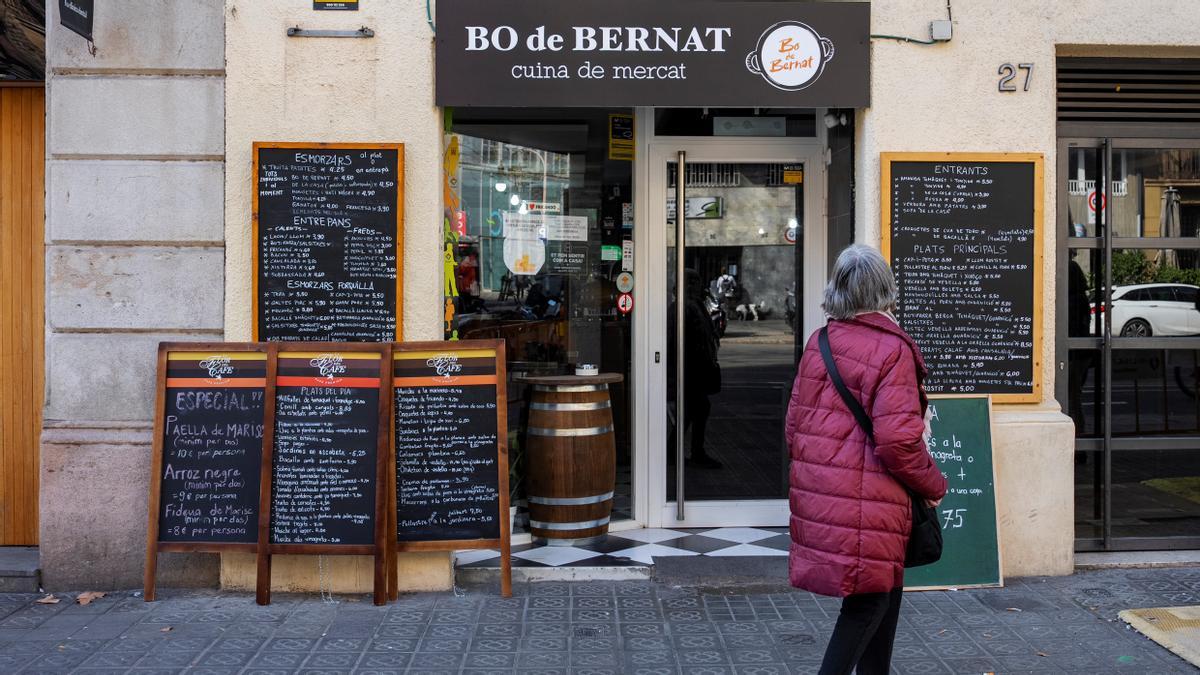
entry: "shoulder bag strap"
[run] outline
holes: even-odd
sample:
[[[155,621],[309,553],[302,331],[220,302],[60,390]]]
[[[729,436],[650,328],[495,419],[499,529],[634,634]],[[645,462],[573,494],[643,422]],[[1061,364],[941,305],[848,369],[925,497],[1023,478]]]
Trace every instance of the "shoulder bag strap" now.
[[[834,385],[848,409],[852,412],[858,423],[870,439],[874,441],[873,423],[860,403],[847,388],[840,374],[830,348],[827,332],[827,327],[823,327],[820,331],[818,337],[819,348],[827,370]]]

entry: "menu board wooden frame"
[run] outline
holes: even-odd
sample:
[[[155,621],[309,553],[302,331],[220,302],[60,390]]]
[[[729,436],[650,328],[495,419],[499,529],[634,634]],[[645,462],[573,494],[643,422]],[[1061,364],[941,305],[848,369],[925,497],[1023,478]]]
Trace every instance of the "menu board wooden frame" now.
[[[990,394],[995,403],[1037,403],[1042,401],[1043,369],[1044,365],[1042,349],[1043,278],[1044,194],[1044,156],[1038,153],[910,152],[882,152],[880,158],[881,252],[890,265],[892,222],[892,164],[899,162],[970,162],[993,163],[1032,163],[1034,172],[1033,191],[1033,265],[1032,370],[1033,384],[1031,392],[1011,394]],[[979,392],[974,395],[982,395],[988,392]]]
[[[316,142],[253,142],[252,229],[252,301],[251,314],[252,340],[259,340],[259,306],[260,302],[259,275],[260,221],[259,194],[260,149],[366,150],[393,150],[397,152],[397,173],[396,228],[395,237],[396,249],[395,312],[396,320],[395,335],[396,341],[403,341],[403,297],[405,166],[404,143],[338,143]]]
[[[993,413],[993,405],[996,395],[967,393],[969,394],[932,394],[928,396],[929,402],[934,403],[940,400],[955,399],[986,399],[989,434],[992,444],[990,455],[992,460],[990,469],[992,473],[993,489],[993,499],[995,506],[995,527],[997,558],[997,583],[919,586],[911,587],[905,586],[903,591],[924,591],[969,588],[1004,588],[1003,541],[1000,534],[999,484],[996,473],[996,464],[995,425]]]
[[[260,489],[259,540],[257,560],[256,600],[259,605],[270,604],[271,582],[271,557],[274,553],[308,555],[370,555],[374,557],[374,605],[384,605],[387,599],[387,578],[385,566],[388,560],[387,509],[389,503],[388,470],[394,463],[391,454],[392,444],[389,438],[392,400],[391,380],[392,364],[392,343],[270,342],[267,346],[269,356],[267,378],[271,386],[271,395],[265,402],[265,419],[261,481]],[[374,523],[374,544],[367,545],[272,544],[271,539],[276,398],[279,354],[288,352],[375,353],[380,356],[380,385],[377,409],[376,481]]]
[[[452,553],[459,550],[500,548],[501,596],[507,598],[512,596],[511,549],[507,409],[507,381],[505,341],[501,339],[481,339],[443,342],[409,342],[393,344],[393,352],[432,351],[454,352],[481,349],[494,350],[496,390],[498,477],[500,539],[439,540],[398,542],[397,459],[395,448],[395,415],[391,415],[390,441],[392,446],[390,471],[388,516],[389,520],[387,549],[390,557],[388,564],[388,596],[394,601],[398,596],[397,552],[447,551]],[[389,356],[389,366],[391,370],[394,357]],[[389,403],[394,404],[394,391]]]
[[[162,480],[167,380],[167,366],[169,354],[175,352],[218,352],[262,353],[269,372],[272,360],[265,343],[181,342],[161,342],[158,347],[157,360],[156,392],[152,446],[151,471],[148,504],[148,522],[143,597],[144,601],[151,602],[156,600],[156,579],[158,554],[162,552],[193,552],[216,553],[225,551],[258,552],[260,543],[205,542],[159,542]],[[274,381],[268,372],[264,385],[264,431],[263,450],[265,453],[266,433],[267,402],[273,400]],[[260,509],[262,504],[260,493],[259,498]]]

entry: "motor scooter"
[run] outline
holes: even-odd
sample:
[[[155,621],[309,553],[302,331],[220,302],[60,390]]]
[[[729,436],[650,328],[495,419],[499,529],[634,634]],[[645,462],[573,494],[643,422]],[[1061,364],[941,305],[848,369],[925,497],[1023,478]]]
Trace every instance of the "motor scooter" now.
[[[718,339],[724,336],[727,326],[727,318],[724,310],[716,296],[709,290],[705,295],[704,303]]]

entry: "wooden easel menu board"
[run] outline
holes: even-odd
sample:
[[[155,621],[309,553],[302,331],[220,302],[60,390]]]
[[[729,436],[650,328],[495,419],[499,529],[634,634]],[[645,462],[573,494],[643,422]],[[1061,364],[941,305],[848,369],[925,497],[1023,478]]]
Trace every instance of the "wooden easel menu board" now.
[[[253,551],[257,550],[265,403],[270,389],[267,378],[268,360],[265,344],[161,343],[158,352],[158,371],[144,596],[147,601],[154,601],[157,554],[163,551],[186,552],[236,550]]]
[[[498,548],[501,554],[502,596],[511,596],[505,352],[503,340],[466,340],[453,342],[407,343],[393,345],[394,436],[396,463],[394,493],[396,526],[392,531],[395,544],[388,548],[402,551]]]
[[[996,402],[1035,402],[1041,399],[1041,344],[1043,161],[1040,154],[884,153],[881,157],[882,246],[896,276],[899,292],[896,316],[920,346],[931,371],[926,386],[932,394],[994,394]]]
[[[389,342],[401,338],[400,285],[403,235],[403,145],[389,144],[255,143],[254,238],[255,287],[254,291],[255,339],[267,341],[349,341]]]
[[[933,413],[929,451],[948,480],[949,491],[937,509],[944,536],[944,556],[936,564],[905,570],[905,587],[910,588],[935,588],[1001,585],[1003,580],[1000,559],[990,417],[990,402],[988,396],[961,396],[957,397],[933,397],[930,402]]]
[[[270,346],[276,357],[271,363],[275,398],[268,403],[267,451],[263,460],[262,500],[259,537],[270,544],[259,548],[258,600],[262,604],[269,602],[270,555],[274,553],[324,554],[363,554],[375,556],[375,601],[381,605],[387,596],[384,572],[387,516],[385,510],[388,494],[386,472],[390,462],[388,400],[391,345],[306,343]]]

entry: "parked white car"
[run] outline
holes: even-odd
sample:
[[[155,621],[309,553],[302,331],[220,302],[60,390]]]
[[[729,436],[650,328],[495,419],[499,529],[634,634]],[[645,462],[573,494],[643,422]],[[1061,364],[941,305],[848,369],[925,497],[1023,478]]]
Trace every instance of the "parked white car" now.
[[[1198,301],[1200,290],[1196,285],[1158,283],[1120,286],[1113,286],[1112,312],[1110,317],[1113,333],[1123,337],[1179,336],[1200,334],[1200,307]]]

